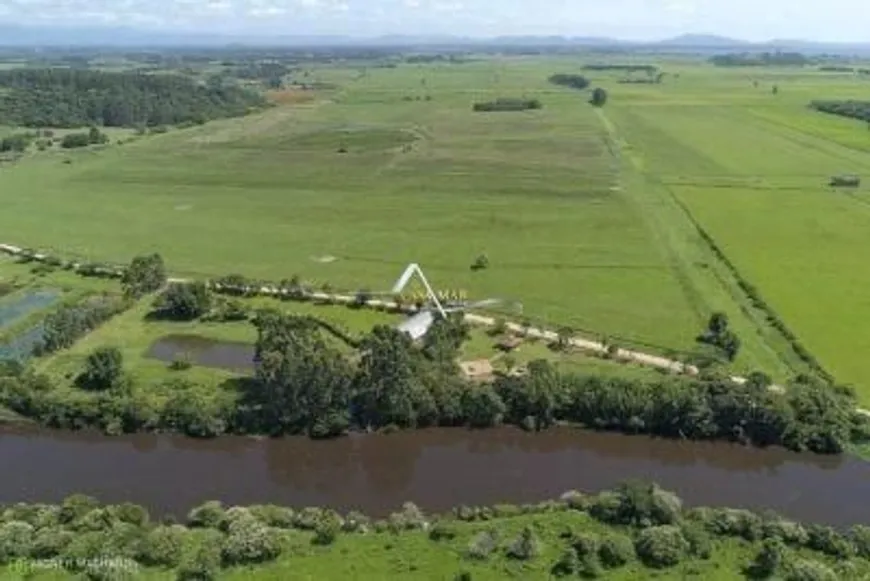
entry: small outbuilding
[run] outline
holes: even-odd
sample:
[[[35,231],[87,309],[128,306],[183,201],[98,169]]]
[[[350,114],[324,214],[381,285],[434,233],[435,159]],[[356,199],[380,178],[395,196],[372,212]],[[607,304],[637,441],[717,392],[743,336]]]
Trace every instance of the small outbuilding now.
[[[507,336],[500,340],[495,346],[501,351],[508,353],[515,351],[522,343],[522,339],[518,337],[514,336]]]
[[[832,176],[829,182],[829,186],[834,187],[860,187],[860,177],[856,175],[838,175],[836,176]]]

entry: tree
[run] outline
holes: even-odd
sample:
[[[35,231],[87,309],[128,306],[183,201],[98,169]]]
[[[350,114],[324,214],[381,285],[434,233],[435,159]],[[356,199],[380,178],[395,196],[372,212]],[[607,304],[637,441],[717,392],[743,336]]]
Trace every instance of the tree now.
[[[594,106],[598,107],[602,107],[607,103],[608,95],[605,89],[599,87],[594,89],[591,96],[590,103]]]
[[[384,426],[390,424],[407,427],[416,426],[419,420],[435,410],[434,401],[424,382],[426,363],[424,356],[407,335],[389,326],[379,325],[360,344],[361,358],[354,381],[355,389],[354,404],[361,426]]]
[[[67,149],[86,147],[91,144],[90,137],[87,133],[69,133],[62,138],[61,143],[61,147]]]
[[[183,320],[191,320],[206,314],[211,307],[211,294],[204,282],[195,282],[172,283],[159,298],[156,304],[158,311],[164,315],[174,319]]]
[[[353,374],[345,356],[325,341],[320,327],[307,318],[283,315],[276,312],[261,312],[255,320],[258,336],[255,351],[255,376],[257,384],[257,397],[264,409],[265,424],[260,428],[275,433],[305,431],[311,436],[322,437],[340,434],[348,427]]]
[[[635,555],[635,549],[631,539],[624,535],[617,534],[606,537],[601,543],[598,550],[598,556],[602,565],[607,568],[616,568],[624,565],[634,559]]]
[[[786,547],[780,539],[770,538],[763,541],[762,547],[755,557],[752,563],[748,569],[750,576],[756,579],[765,579],[773,577],[775,573],[779,570],[785,558],[786,551]]]
[[[520,534],[509,547],[507,552],[510,557],[520,560],[531,560],[540,554],[540,544],[536,536],[530,527],[525,527]]]
[[[727,315],[722,312],[714,312],[711,316],[708,323],[708,332],[714,336],[718,336],[725,332],[728,328],[729,321]]]
[[[126,295],[137,299],[147,294],[159,290],[166,282],[167,278],[166,269],[162,257],[156,254],[135,257],[124,272],[121,281],[122,286]]]
[[[121,351],[115,347],[102,347],[96,349],[87,357],[84,371],[80,379],[81,385],[87,389],[96,390],[105,390],[117,387],[121,384],[124,375],[123,370],[123,357]]]

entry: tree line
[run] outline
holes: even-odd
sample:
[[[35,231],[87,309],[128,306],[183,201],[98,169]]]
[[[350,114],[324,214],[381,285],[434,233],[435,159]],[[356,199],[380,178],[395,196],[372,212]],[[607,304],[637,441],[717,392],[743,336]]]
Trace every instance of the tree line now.
[[[173,125],[183,123],[198,123],[217,118],[244,115],[254,108],[266,106],[262,96],[233,85],[215,83],[200,84],[185,76],[174,74],[145,74],[138,72],[107,72],[91,70],[46,68],[42,69],[21,68],[0,71],[0,124],[33,127],[80,127],[89,125],[123,127]]]
[[[583,67],[584,70],[597,71],[616,71],[629,73],[638,72],[644,72],[650,75],[655,74],[659,69],[659,67],[655,65],[645,64],[641,65],[633,64],[588,64]]]
[[[809,106],[813,109],[822,112],[868,122],[870,122],[870,101],[844,100],[815,100],[810,102]]]
[[[870,554],[870,527],[857,525],[844,532],[816,524],[802,524],[771,513],[728,508],[685,508],[681,497],[652,483],[632,481],[592,495],[569,490],[557,500],[519,505],[459,506],[446,514],[428,515],[411,501],[383,518],[373,518],[356,510],[343,514],[326,507],[293,508],[269,504],[228,507],[214,500],[192,508],[180,521],[170,514],[159,519],[144,507],[131,503],[102,505],[92,497],[79,494],[69,496],[58,504],[18,503],[0,507],[0,565],[6,566],[31,559],[55,563],[61,570],[95,580],[129,578],[143,567],[173,574],[175,581],[213,581],[226,569],[237,567],[254,568],[295,554],[307,544],[318,547],[323,559],[333,558],[334,544],[342,536],[347,544],[359,537],[415,535],[425,542],[444,544],[460,551],[462,565],[493,563],[495,557],[504,557],[519,564],[540,561],[545,553],[559,555],[547,563],[551,576],[593,578],[630,566],[658,570],[670,569],[686,561],[714,560],[720,550],[732,551],[735,540],[750,551],[751,557],[731,573],[754,579],[778,578],[788,581],[818,581],[854,578],[867,571]],[[554,515],[565,525],[556,531],[553,519],[540,519],[544,515]],[[458,571],[453,579],[472,580],[471,572]],[[529,523],[521,528],[504,526],[508,520]],[[583,515],[587,521],[571,518],[572,514]]]
[[[777,52],[745,53],[737,53],[714,55],[709,60],[714,66],[731,67],[750,67],[773,66],[804,66],[812,63],[811,59],[800,53],[775,51]]]
[[[491,101],[481,102],[474,103],[472,109],[476,112],[496,112],[513,111],[536,110],[544,108],[542,104],[538,99],[533,99],[505,97],[501,97]]]
[[[551,75],[548,79],[548,81],[553,84],[564,86],[580,90],[587,88],[590,84],[590,82],[585,76],[574,74],[558,73]]]
[[[614,378],[563,372],[544,359],[530,363],[525,376],[500,375],[490,384],[473,384],[461,375],[456,360],[470,330],[461,318],[438,319],[419,345],[397,329],[379,325],[355,343],[357,356],[351,359],[329,331],[307,318],[266,311],[257,312],[253,322],[258,331],[252,376],[229,383],[233,390],[206,389],[182,379],[171,379],[158,392],[172,396],[159,398],[126,374],[120,354],[93,353],[77,382],[81,389],[61,389],[50,380],[25,370],[0,380],[0,402],[20,414],[59,428],[95,427],[111,432],[166,429],[203,437],[225,433],[258,434],[304,434],[316,438],[338,436],[353,430],[439,426],[489,427],[507,423],[538,431],[566,421],[596,429],[700,440],[731,440],[759,446],[778,445],[791,449],[833,454],[842,452],[850,442],[870,438],[867,419],[857,414],[852,393],[806,376],[794,379],[782,394],[769,389],[770,378],[756,373],[743,386],[713,372],[699,378],[662,377],[654,381]],[[196,303],[208,290],[194,291],[179,304]],[[204,308],[184,311],[186,319],[203,315]],[[72,335],[85,325],[69,323]],[[156,308],[166,309],[164,297]]]

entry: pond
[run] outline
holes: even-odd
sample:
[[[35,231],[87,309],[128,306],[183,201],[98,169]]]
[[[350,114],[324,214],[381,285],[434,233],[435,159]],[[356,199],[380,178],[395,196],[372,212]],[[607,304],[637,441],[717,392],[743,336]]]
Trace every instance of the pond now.
[[[30,314],[46,308],[57,300],[60,296],[59,291],[48,289],[43,290],[29,291],[17,297],[6,297],[0,304],[0,331],[23,319]]]
[[[427,511],[443,511],[460,504],[477,505],[505,502],[533,502],[556,497],[568,489],[594,491],[611,487],[627,479],[650,479],[678,493],[689,504],[719,505],[775,510],[792,518],[841,526],[870,522],[870,503],[865,503],[870,477],[870,464],[856,459],[798,454],[779,449],[760,450],[718,443],[690,443],[561,428],[535,434],[507,428],[476,431],[461,429],[432,429],[386,435],[359,435],[328,441],[314,441],[304,438],[260,439],[229,436],[205,441],[167,435],[104,436],[92,434],[6,427],[0,430],[1,502],[32,501],[55,502],[72,493],[87,493],[107,502],[129,501],[142,504],[158,514],[184,515],[193,506],[212,498],[231,504],[274,503],[290,506],[327,505],[343,511],[355,509],[381,517],[410,499]]]
[[[169,363],[181,357],[189,357],[192,364],[203,366],[245,372],[253,370],[254,346],[247,343],[224,341],[212,339],[196,335],[183,335],[179,334],[162,337],[153,343],[146,354],[147,357],[154,358]]]
[[[0,361],[7,360],[14,360],[23,361],[29,358],[32,354],[33,350],[42,339],[43,335],[43,323],[42,322],[9,340],[4,343],[0,343]]]

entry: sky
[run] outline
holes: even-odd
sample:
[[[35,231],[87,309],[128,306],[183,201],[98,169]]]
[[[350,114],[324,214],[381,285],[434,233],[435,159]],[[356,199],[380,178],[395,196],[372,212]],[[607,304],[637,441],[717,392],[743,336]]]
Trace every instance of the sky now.
[[[604,36],[636,40],[655,40],[685,33],[714,34],[755,41],[774,39],[802,39],[845,42],[870,42],[864,0],[667,0],[0,0],[0,23],[76,26],[83,25],[120,26],[154,30],[190,30],[225,33],[258,34],[374,36],[388,34],[491,36],[520,35]]]

